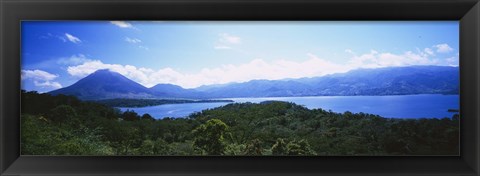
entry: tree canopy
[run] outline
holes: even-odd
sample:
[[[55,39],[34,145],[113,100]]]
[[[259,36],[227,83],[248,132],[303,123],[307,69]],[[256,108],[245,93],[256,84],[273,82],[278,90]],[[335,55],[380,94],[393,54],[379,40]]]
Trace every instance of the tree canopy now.
[[[155,119],[148,114],[138,114],[133,111],[122,112],[118,109],[94,102],[81,101],[72,96],[42,94],[22,91],[21,134],[21,155],[457,155],[459,151],[459,117],[457,113],[450,118],[406,119],[393,119],[365,113],[337,113],[320,109],[309,109],[293,103],[274,101],[258,103],[234,103],[192,114],[186,118],[173,118]]]

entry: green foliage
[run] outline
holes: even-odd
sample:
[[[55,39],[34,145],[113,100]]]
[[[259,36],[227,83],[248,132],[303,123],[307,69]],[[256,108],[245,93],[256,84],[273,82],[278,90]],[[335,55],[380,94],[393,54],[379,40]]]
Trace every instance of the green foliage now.
[[[100,138],[99,129],[77,128],[73,126],[64,125],[60,125],[50,122],[41,116],[22,115],[22,125],[21,132],[22,136],[21,141],[21,152],[25,155],[112,155],[111,148]]]
[[[227,145],[225,151],[225,155],[243,155],[246,147],[245,144],[238,144],[234,143],[230,143],[228,144]]]
[[[107,127],[108,130],[104,133],[105,137],[113,148],[116,155],[129,155],[134,154],[135,149],[141,146],[143,142],[140,134],[140,130],[132,125],[132,122],[126,121],[118,121],[114,122]]]
[[[133,121],[140,120],[140,117],[136,112],[128,110],[126,111],[122,114],[122,118],[127,121]]]
[[[147,113],[143,115],[142,114],[141,119],[146,120],[156,120],[149,114]]]
[[[52,150],[53,146],[54,146],[61,142],[59,138],[59,135],[55,128],[52,127],[43,116],[22,115],[21,119],[22,123],[21,130],[21,150],[22,154],[31,155],[50,155],[54,153]]]
[[[336,113],[319,109],[309,109],[292,103],[273,101],[258,103],[234,103],[192,114],[187,118],[174,118],[154,119],[148,114],[140,115],[133,111],[122,112],[118,109],[94,102],[83,102],[71,96],[54,96],[22,91],[21,138],[21,155],[28,155],[457,155],[459,150],[459,117],[456,113],[452,118],[410,119],[390,119],[371,114],[346,112]]]
[[[173,150],[173,149],[167,142],[162,139],[157,139],[154,143],[153,154],[156,155],[168,155],[172,154]]]
[[[70,121],[74,119],[77,115],[76,111],[71,106],[67,105],[60,105],[50,110],[50,111],[47,116],[47,118],[55,122],[59,122]]]
[[[199,126],[192,131],[192,132],[195,137],[194,142],[194,146],[200,149],[205,152],[209,155],[220,155],[224,154],[225,148],[224,135],[228,128],[228,127],[225,123],[218,119],[209,119],[206,123]]]
[[[295,141],[295,140],[287,144],[287,151],[288,155],[316,155],[316,152],[314,151],[310,148],[310,144],[305,140],[301,139],[303,140],[297,141]]]
[[[287,144],[284,139],[278,138],[276,142],[272,147],[271,150],[272,150],[272,154],[275,155],[288,155],[288,151]]]
[[[251,141],[246,145],[246,147],[244,153],[246,155],[263,155],[263,148],[259,139],[255,139]]]
[[[92,129],[82,129],[72,132],[66,132],[65,136],[69,136],[63,138],[65,139],[58,143],[55,153],[59,155],[106,155],[113,154],[111,148],[101,140],[101,136],[98,133],[97,129],[90,130]]]

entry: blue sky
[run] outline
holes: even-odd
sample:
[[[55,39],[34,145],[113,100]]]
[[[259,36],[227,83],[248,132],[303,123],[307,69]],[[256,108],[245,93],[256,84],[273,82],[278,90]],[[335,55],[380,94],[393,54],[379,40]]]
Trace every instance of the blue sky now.
[[[378,22],[344,22],[236,22],[214,21],[60,21],[22,21],[22,89],[45,92],[68,86],[98,69],[111,69],[147,87],[160,83],[169,83],[179,85],[185,88],[194,88],[202,85],[249,81],[253,79],[277,79],[311,77],[348,71],[353,69],[416,65],[437,65],[454,66],[458,65],[459,33],[458,21],[442,21],[430,22],[426,21]]]

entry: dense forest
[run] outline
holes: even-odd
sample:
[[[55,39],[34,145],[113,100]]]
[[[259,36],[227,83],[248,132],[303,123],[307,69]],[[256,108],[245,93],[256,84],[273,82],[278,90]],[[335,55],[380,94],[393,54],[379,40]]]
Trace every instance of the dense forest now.
[[[392,119],[370,114],[345,112],[337,113],[321,109],[309,109],[293,103],[274,101],[268,101],[260,103],[234,103],[192,114],[185,118],[173,118],[155,119],[147,114],[138,114],[132,111],[122,112],[118,109],[95,102],[82,101],[72,96],[43,94],[22,91],[21,138],[21,155],[457,155],[459,150],[459,118],[458,114],[440,119]]]

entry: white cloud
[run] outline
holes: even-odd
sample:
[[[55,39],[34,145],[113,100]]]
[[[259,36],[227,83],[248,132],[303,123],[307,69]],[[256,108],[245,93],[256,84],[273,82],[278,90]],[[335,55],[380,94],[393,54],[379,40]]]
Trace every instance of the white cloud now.
[[[236,36],[226,33],[223,33],[219,34],[219,37],[214,47],[214,49],[232,49],[232,45],[237,45],[242,43],[240,42],[242,42],[240,37]]]
[[[49,33],[45,34],[47,35],[43,35],[39,36],[39,39],[49,39],[53,37],[53,34]]]
[[[293,78],[310,77],[339,72],[345,72],[349,68],[319,58],[309,53],[309,59],[302,62],[297,62],[285,60],[280,60],[272,62],[268,62],[261,59],[255,59],[247,63],[236,65],[230,64],[215,68],[203,68],[200,72],[193,74],[185,74],[168,67],[156,70],[128,65],[110,64],[106,64],[98,60],[89,61],[77,66],[70,66],[67,70],[70,75],[80,78],[84,77],[94,72],[99,69],[108,69],[119,73],[147,87],[153,86],[159,83],[169,83],[179,85],[185,88],[194,88],[202,85],[215,84],[220,84],[232,82],[245,82],[254,79],[268,79],[272,80],[288,78]]]
[[[48,72],[36,69],[37,70],[21,70],[21,79],[31,79],[36,80],[47,81],[52,80],[58,77],[58,75],[56,75],[49,73]]]
[[[85,62],[90,61],[85,55],[81,54],[76,54],[78,55],[73,55],[69,57],[63,58],[58,59],[56,62],[57,64],[66,65],[74,65],[81,64]]]
[[[47,39],[56,38],[64,42],[67,42],[67,39],[66,39],[64,34],[60,35],[55,35],[51,33],[46,33],[48,34],[42,35],[38,38],[41,39]]]
[[[57,89],[62,87],[62,85],[58,82],[51,81],[58,77],[58,75],[56,75],[49,73],[45,71],[40,70],[36,69],[38,70],[22,70],[21,73],[21,79],[24,80],[32,80],[35,86],[40,87],[46,88],[50,88]]]
[[[108,64],[103,63],[99,60],[92,60],[79,65],[74,66],[70,66],[67,68],[67,72],[71,75],[80,78],[82,78],[94,72],[99,69],[109,69],[112,71],[117,72],[135,81],[147,86],[154,86],[148,83],[150,83],[148,79],[149,79],[145,73],[147,73],[151,72],[151,69],[142,68],[138,68],[134,66],[130,65]]]
[[[34,85],[38,87],[49,88],[57,89],[62,88],[62,85],[58,82],[45,81],[45,82],[34,81]]]
[[[402,54],[384,53],[380,53],[374,50],[369,53],[358,56],[354,56],[349,62],[350,68],[375,68],[395,66],[399,66],[422,65],[435,65],[439,61],[432,59],[428,58],[425,54],[421,52],[419,53],[415,53],[411,51],[408,51]]]
[[[147,87],[153,86],[159,83],[168,83],[178,85],[187,88],[194,88],[202,85],[219,84],[234,82],[244,82],[256,79],[262,79],[275,80],[289,78],[297,78],[321,76],[334,73],[341,73],[360,68],[375,68],[397,66],[426,65],[458,65],[458,57],[446,58],[441,59],[435,58],[430,54],[428,54],[429,50],[418,50],[414,52],[408,51],[399,54],[387,52],[380,52],[373,50],[367,53],[358,55],[353,52],[349,52],[353,55],[347,62],[342,63],[338,63],[318,57],[314,54],[308,53],[307,58],[302,61],[296,61],[285,59],[270,61],[258,58],[241,64],[229,64],[216,67],[204,68],[195,73],[183,73],[172,68],[167,67],[157,70],[129,65],[107,64],[99,60],[90,60],[79,65],[71,66],[67,69],[68,73],[79,78],[84,77],[99,69],[109,69],[119,73]]]
[[[223,34],[219,34],[220,38],[219,40],[224,43],[237,44],[241,43],[241,38],[237,36],[231,35],[227,33],[221,33]]]
[[[145,86],[150,87],[155,85],[159,83],[168,83],[174,81],[178,78],[184,76],[170,68],[166,68],[162,69],[156,71],[151,69],[145,68],[138,68],[134,66],[130,65],[106,64],[98,60],[92,60],[76,66],[71,66],[67,68],[68,73],[73,76],[80,78],[84,77],[94,72],[99,69],[108,69],[112,71],[117,72]]]
[[[68,33],[65,33],[66,39],[68,39],[68,41],[69,41],[76,44],[81,42],[81,40],[79,38],[72,35]]]
[[[141,40],[136,38],[132,38],[126,37],[125,40],[126,42],[137,45],[138,47],[138,48],[146,50],[150,50],[149,49],[147,46],[141,45],[139,44],[143,42]]]
[[[435,55],[434,51],[430,48],[425,48],[424,51],[426,54],[431,55]]]
[[[354,53],[351,49],[346,49],[345,52],[351,54],[355,55],[355,51]]]
[[[453,57],[446,58],[446,61],[449,66],[457,66],[459,65],[459,61],[458,57],[455,56]]]
[[[133,28],[133,24],[132,26],[130,23],[123,21],[111,21],[110,23],[115,25],[121,28]]]
[[[126,37],[125,40],[127,42],[135,44],[143,42],[141,40],[136,38],[132,38]]]
[[[145,46],[139,45],[138,47],[142,49],[149,50],[149,48]]]
[[[440,44],[433,46],[438,49],[436,51],[439,53],[447,53],[453,51],[453,47],[452,49],[448,44]]]

